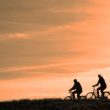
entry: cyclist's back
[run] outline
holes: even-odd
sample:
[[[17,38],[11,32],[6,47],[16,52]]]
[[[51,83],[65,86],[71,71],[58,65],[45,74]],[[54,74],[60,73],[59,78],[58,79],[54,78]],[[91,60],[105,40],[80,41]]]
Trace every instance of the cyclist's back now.
[[[101,76],[99,79],[98,83],[99,83],[101,87],[106,87],[107,86],[103,77]]]
[[[82,92],[82,87],[80,83],[78,82],[76,82],[74,86],[74,88],[75,88],[77,92]]]

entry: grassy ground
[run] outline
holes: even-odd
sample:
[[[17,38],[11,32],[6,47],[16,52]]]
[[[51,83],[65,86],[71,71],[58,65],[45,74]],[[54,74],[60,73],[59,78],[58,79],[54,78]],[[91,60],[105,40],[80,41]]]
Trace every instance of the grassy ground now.
[[[24,100],[14,101],[0,102],[0,110],[110,110],[110,100],[98,100],[100,99],[94,100],[77,100],[65,101],[61,99],[50,99],[34,100],[26,100],[28,99]]]

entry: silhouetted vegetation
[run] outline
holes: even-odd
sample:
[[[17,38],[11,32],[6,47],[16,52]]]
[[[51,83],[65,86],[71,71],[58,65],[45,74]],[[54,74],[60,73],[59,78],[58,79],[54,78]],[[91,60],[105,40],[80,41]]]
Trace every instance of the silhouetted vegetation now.
[[[110,100],[103,100],[99,99],[95,100],[70,100],[54,99],[50,99],[34,100],[26,100],[28,99],[24,100],[14,101],[0,102],[0,110],[110,110]]]

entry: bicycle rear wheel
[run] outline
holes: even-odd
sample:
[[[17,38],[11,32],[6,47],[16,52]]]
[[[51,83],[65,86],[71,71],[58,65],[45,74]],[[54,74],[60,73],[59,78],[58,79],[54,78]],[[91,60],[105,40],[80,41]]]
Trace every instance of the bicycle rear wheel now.
[[[96,98],[93,92],[89,92],[88,94],[87,92],[86,99],[96,99]]]
[[[63,99],[65,100],[71,100],[71,96],[68,96]]]
[[[105,91],[104,93],[104,97],[108,99],[110,99],[110,92]]]

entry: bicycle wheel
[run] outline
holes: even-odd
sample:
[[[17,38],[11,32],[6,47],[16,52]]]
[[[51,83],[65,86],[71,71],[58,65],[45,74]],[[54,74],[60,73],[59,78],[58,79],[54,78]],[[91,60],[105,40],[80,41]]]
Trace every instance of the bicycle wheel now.
[[[63,99],[65,100],[71,100],[71,96],[68,96]]]
[[[108,99],[110,99],[110,92],[105,91],[104,93],[104,97]]]
[[[93,92],[89,92],[88,94],[87,92],[86,99],[96,99],[96,98]]]

